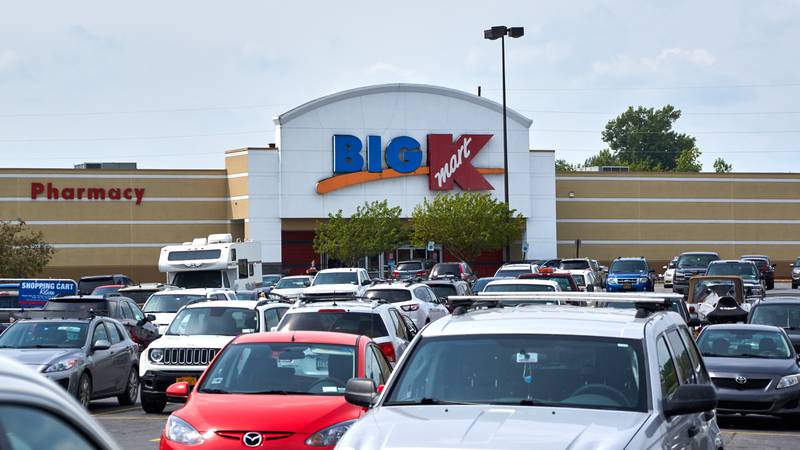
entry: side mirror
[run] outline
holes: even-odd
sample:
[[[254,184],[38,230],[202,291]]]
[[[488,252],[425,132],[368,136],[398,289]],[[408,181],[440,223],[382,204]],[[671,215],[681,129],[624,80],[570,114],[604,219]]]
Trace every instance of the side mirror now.
[[[107,340],[97,340],[92,347],[93,352],[94,351],[103,350],[107,350],[111,347],[111,343]]]
[[[697,327],[701,327],[703,324],[702,322],[696,314],[692,315],[691,315],[687,323],[687,326],[691,328]]]
[[[155,322],[157,320],[155,315],[153,314],[147,314],[145,317],[146,320],[151,322]]]
[[[590,284],[586,286],[586,291],[589,292],[594,292],[595,290],[595,286]]]
[[[305,280],[303,283],[303,284],[305,287],[309,287],[311,284],[312,283],[308,280]]]
[[[698,385],[692,384],[680,385],[675,392],[670,397],[663,400],[662,405],[663,414],[668,418],[680,415],[699,413],[714,410],[717,405],[717,398],[715,388],[709,384]]]
[[[190,388],[188,382],[178,382],[172,384],[168,387],[166,391],[167,401],[174,403],[186,403],[189,395]]]
[[[662,266],[662,269],[666,270],[667,268],[667,266]]]
[[[353,378],[347,381],[345,392],[345,401],[354,405],[367,408],[371,407],[374,400],[377,395],[377,390],[374,382],[372,379],[364,378]]]

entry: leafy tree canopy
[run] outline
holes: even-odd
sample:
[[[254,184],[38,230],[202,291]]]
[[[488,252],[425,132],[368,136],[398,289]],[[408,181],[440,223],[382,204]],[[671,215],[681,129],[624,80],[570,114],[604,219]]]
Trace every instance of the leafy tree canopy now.
[[[5,221],[0,222],[0,272],[0,277],[7,278],[26,278],[34,276],[42,272],[42,271],[52,258],[55,252],[52,246],[44,240],[42,231],[33,231],[22,219],[15,222]]]
[[[729,164],[722,158],[718,158],[714,161],[713,166],[716,173],[730,173],[733,169],[733,165]]]

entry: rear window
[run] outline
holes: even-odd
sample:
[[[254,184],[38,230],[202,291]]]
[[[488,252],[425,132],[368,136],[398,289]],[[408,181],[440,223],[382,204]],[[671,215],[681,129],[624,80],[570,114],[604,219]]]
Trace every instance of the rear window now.
[[[416,271],[423,270],[423,266],[421,262],[404,262],[399,264],[398,265],[396,269],[396,270],[401,271]]]
[[[677,265],[678,268],[707,268],[710,263],[719,259],[718,255],[712,254],[691,254],[687,255],[683,255],[679,257]]]
[[[583,270],[590,269],[590,265],[588,261],[584,260],[575,260],[573,261],[562,261],[560,268],[563,270]]]
[[[496,272],[495,277],[503,277],[516,278],[524,274],[529,274],[533,272],[528,269],[501,269]]]
[[[568,278],[564,277],[560,277],[541,276],[535,278],[538,279],[551,281],[554,281],[558,283],[562,291],[571,291],[572,289],[571,285]]]
[[[358,335],[363,335],[373,338],[388,336],[388,332],[379,314],[338,311],[327,312],[323,310],[312,312],[300,312],[285,315],[279,326],[279,331],[328,331],[346,333]]]
[[[460,275],[459,264],[455,263],[444,263],[442,264],[438,264],[433,268],[432,272],[432,276],[443,275],[447,274]]]
[[[80,280],[78,284],[78,288],[79,292],[87,295],[92,293],[94,289],[100,286],[106,285],[113,284],[113,277],[109,276],[102,277],[93,277],[88,279],[84,279]]]
[[[365,296],[370,299],[383,299],[390,303],[397,303],[411,300],[411,291],[400,289],[375,289],[366,291]]]
[[[219,259],[221,255],[221,250],[217,249],[212,249],[210,250],[200,250],[178,251],[173,251],[168,254],[168,260],[171,261],[204,260],[211,259]]]
[[[437,298],[446,298],[449,296],[453,296],[458,295],[457,291],[454,285],[430,285],[429,287],[433,290]]]
[[[708,268],[707,275],[728,275],[739,276],[745,279],[755,279],[759,277],[758,271],[752,263],[718,263],[716,264],[711,264]]]
[[[483,292],[496,292],[500,293],[505,292],[551,292],[556,290],[552,286],[531,284],[489,284],[484,290]]]
[[[103,301],[95,302],[77,302],[61,301],[57,302],[49,301],[44,305],[43,310],[50,311],[87,311],[92,310],[96,312],[103,311],[107,313],[113,313],[109,310],[110,306],[110,302]]]

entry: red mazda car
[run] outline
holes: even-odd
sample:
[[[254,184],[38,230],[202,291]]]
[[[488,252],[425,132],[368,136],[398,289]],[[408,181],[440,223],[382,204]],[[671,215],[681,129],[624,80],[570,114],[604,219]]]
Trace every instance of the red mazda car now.
[[[329,332],[271,332],[239,336],[223,349],[207,369],[191,392],[187,383],[175,383],[166,390],[170,401],[186,401],[186,405],[170,415],[161,436],[160,449],[196,449],[200,448],[229,449],[257,448],[262,449],[332,449],[347,429],[365,413],[365,409],[346,402],[344,396],[347,381],[352,378],[371,378],[377,387],[383,385],[388,377],[391,369],[379,348],[368,337]]]

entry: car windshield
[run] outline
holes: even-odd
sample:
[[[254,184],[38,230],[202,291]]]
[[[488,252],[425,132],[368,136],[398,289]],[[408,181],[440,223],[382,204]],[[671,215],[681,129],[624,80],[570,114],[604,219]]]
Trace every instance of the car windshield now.
[[[709,254],[687,254],[679,257],[677,265],[678,268],[707,268],[710,262],[720,259],[717,255]]]
[[[309,343],[253,343],[251,344],[234,344],[225,349],[209,369],[198,389],[202,393],[230,394],[323,395],[343,395],[347,381],[356,376],[355,348],[350,346]]]
[[[195,288],[221,288],[223,283],[222,278],[223,274],[222,271],[216,270],[203,270],[199,271],[192,271],[178,272],[175,277],[172,283],[177,286],[188,289]]]
[[[146,302],[152,294],[160,290],[155,289],[153,290],[137,290],[125,291],[120,294],[131,299],[138,304],[141,305],[145,304]]]
[[[791,351],[789,345],[782,334],[772,331],[744,329],[708,329],[699,336],[697,343],[700,351],[704,357],[726,357],[780,359],[786,359],[791,357]]]
[[[491,283],[482,291],[488,293],[493,292],[497,293],[504,292],[552,292],[556,290],[552,287],[554,286],[522,283],[518,284],[498,283]]]
[[[88,322],[29,322],[23,321],[12,324],[0,337],[0,348],[81,348],[85,343],[87,334]]]
[[[371,289],[366,291],[365,296],[370,299],[383,299],[390,303],[395,303],[408,301],[412,299],[411,293],[409,290],[401,289]]]
[[[266,275],[262,276],[262,285],[265,287],[269,287],[273,286],[281,279],[281,275]]]
[[[307,283],[309,279],[304,277],[293,278],[289,277],[287,278],[283,278],[276,283],[275,288],[278,289],[290,289],[305,288]]]
[[[800,300],[797,304],[769,304],[768,302],[762,303],[756,306],[753,311],[750,323],[757,324],[777,326],[790,330],[800,330]]]
[[[251,309],[224,307],[199,307],[183,309],[175,318],[170,325],[166,333],[168,335],[208,335],[235,336],[245,333],[251,333],[258,330],[258,316],[257,311]]]
[[[582,275],[576,274],[572,274],[572,276],[574,280],[578,286],[584,286],[585,284],[585,277]]]
[[[648,267],[647,263],[643,260],[619,260],[613,262],[610,268],[609,272],[610,274],[621,273],[633,273],[646,272],[648,271]]]
[[[458,295],[455,285],[428,285],[435,293],[436,297],[440,299],[445,298],[452,296]]]
[[[258,300],[260,294],[256,291],[236,291],[235,293],[236,299],[241,300]]]
[[[562,261],[559,268],[563,270],[587,270],[591,268],[589,262],[585,260],[570,260],[566,261]]]
[[[759,278],[759,274],[755,266],[751,263],[713,263],[715,264],[710,264],[706,273],[708,275],[730,275],[739,276],[744,279],[753,280]]]
[[[562,291],[571,291],[573,290],[568,278],[566,277],[560,277],[544,275],[542,276],[536,276],[535,279],[551,281],[558,283]]]
[[[403,262],[398,264],[396,270],[401,271],[420,271],[424,269],[421,262]]]
[[[483,290],[488,283],[495,280],[497,278],[481,278],[477,280],[476,280],[472,288],[473,288],[473,292],[477,293],[483,291]],[[456,294],[451,294],[454,295]]]
[[[747,257],[745,258],[741,258],[744,260],[753,262],[758,268],[763,269],[769,269],[769,263],[767,259],[761,258],[751,257]]]
[[[170,294],[152,295],[143,308],[144,313],[175,313],[182,307],[190,303],[204,300],[206,296],[200,295]]]
[[[495,277],[501,277],[516,278],[524,274],[529,274],[533,272],[529,269],[501,269],[496,272]]]
[[[705,302],[714,303],[720,298],[725,297],[731,297],[737,300],[737,286],[734,280],[728,279],[700,279],[695,283],[692,295],[692,303],[701,303]]]
[[[468,335],[424,338],[419,340],[394,381],[383,406],[397,405],[453,403],[532,406],[543,405],[561,407],[640,411],[646,411],[646,375],[641,344],[638,340],[616,338],[530,334],[532,335]]]
[[[358,277],[356,272],[321,272],[316,275],[312,284],[313,285],[348,284],[358,284]]]
[[[318,311],[302,312],[286,314],[280,323],[278,331],[329,331],[368,336],[374,338],[389,336],[380,314],[374,313],[347,312],[343,309],[332,308],[328,310],[324,309]]]

